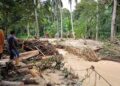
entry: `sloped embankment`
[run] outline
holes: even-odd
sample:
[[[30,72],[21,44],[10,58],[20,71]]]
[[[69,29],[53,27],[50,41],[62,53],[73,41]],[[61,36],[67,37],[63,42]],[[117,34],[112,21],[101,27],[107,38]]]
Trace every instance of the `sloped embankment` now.
[[[63,48],[70,53],[71,53],[75,55],[79,56],[79,57],[89,61],[96,61],[94,62],[99,61],[99,58],[97,54],[95,53],[98,51],[103,48],[102,47],[103,44],[97,41],[89,40],[85,40],[79,39],[81,40],[67,40],[59,42],[58,41],[57,47],[59,48]]]

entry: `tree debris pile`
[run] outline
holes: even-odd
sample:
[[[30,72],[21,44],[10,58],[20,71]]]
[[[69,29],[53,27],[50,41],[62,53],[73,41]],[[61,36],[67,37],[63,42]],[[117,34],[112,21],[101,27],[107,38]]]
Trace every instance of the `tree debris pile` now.
[[[0,64],[0,86],[21,86],[30,85],[47,86],[47,82],[45,80],[43,76],[43,72],[47,70],[47,69],[54,70],[60,70],[63,66],[64,64],[62,62],[63,58],[62,55],[60,55],[54,46],[47,41],[32,40],[28,41],[23,41],[19,42],[19,46],[21,49],[21,45],[23,47],[24,51],[28,51],[20,54],[20,62],[19,66],[16,66],[14,62],[15,61],[10,61],[7,57],[6,60],[1,60]]]
[[[8,62],[4,65],[0,66],[0,78],[2,81],[0,82],[0,86],[25,86],[20,84],[26,84],[30,85],[28,84],[33,85],[31,84],[37,85],[35,84],[42,86],[47,86],[42,84],[41,83],[45,82],[47,84],[45,81],[43,75],[42,77],[42,72],[43,72],[47,69],[53,69],[53,70],[55,69],[60,70],[63,66],[64,64],[62,62],[62,55],[56,55],[52,56],[48,58],[36,61],[36,59],[34,62],[34,59],[31,59],[32,61],[31,63],[30,59],[28,59],[25,60],[20,63],[20,66],[15,66],[13,62],[11,61]],[[42,82],[41,82],[37,80],[42,80]],[[14,82],[18,82],[18,84],[16,83]],[[6,81],[7,83],[7,84],[5,83]]]
[[[27,59],[21,62],[22,63],[18,66],[15,66],[13,62],[10,62],[12,61],[6,63],[6,65],[0,66],[0,75],[1,77],[0,86],[25,86],[29,85],[30,86],[34,85],[37,86],[57,86],[55,85],[60,86],[64,85],[67,86],[77,86],[75,85],[79,84],[79,86],[81,86],[80,83],[79,79],[78,79],[77,75],[75,75],[71,73],[68,71],[67,70],[67,69],[63,67],[64,65],[63,61],[62,63],[63,57],[60,55],[55,55],[45,59],[41,59],[41,61],[37,61],[33,59],[31,60],[33,60],[32,64],[29,58],[29,60]]]
[[[62,62],[63,58],[62,55],[53,55],[55,56],[51,56],[47,58],[46,56],[46,58],[42,58],[39,62],[39,60],[36,61],[36,58],[28,59],[29,60],[24,60],[24,63],[27,63],[29,67],[30,66],[34,66],[34,65],[38,67],[40,70],[44,71],[46,69],[51,69],[51,68],[60,70],[60,67],[61,69],[64,65]]]
[[[42,55],[41,52],[45,55],[57,55],[58,53],[55,47],[47,41],[31,40],[29,41],[24,41],[24,50],[28,51],[33,50],[39,49],[41,55]]]
[[[67,51],[70,53],[71,53],[80,57],[81,58],[82,58],[88,61],[95,61],[93,62],[99,61],[99,58],[95,51],[94,51],[90,48],[89,47],[85,47],[81,48],[81,49],[70,46],[66,46],[65,49]]]

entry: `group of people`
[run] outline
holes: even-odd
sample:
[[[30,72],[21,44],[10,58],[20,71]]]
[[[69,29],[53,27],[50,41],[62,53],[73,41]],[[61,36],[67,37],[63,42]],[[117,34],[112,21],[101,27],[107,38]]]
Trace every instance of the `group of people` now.
[[[18,43],[18,41],[15,35],[15,31],[10,31],[10,34],[7,38],[7,49],[10,55],[10,60],[15,61],[15,64],[18,65],[19,63],[19,53],[17,49]],[[0,58],[1,60],[4,48],[5,43],[4,42],[5,38],[4,33],[2,29],[0,29]]]

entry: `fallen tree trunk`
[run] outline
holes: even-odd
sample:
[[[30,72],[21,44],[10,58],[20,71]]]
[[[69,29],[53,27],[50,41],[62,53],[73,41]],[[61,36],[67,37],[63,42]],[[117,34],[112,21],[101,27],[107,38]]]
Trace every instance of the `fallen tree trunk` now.
[[[9,59],[1,59],[0,61],[0,65],[5,65],[6,63],[7,61],[8,63]]]
[[[47,67],[49,68],[57,65],[60,65],[60,61],[63,59],[61,55],[56,55],[58,56],[47,56],[42,58],[42,60],[34,63],[30,63],[26,65],[21,66],[17,66],[18,69],[27,68],[32,69],[34,67],[32,66],[36,66],[40,68],[41,69],[43,69]],[[55,63],[55,65],[52,65],[52,63]]]
[[[33,57],[39,54],[39,51],[37,50],[33,50],[35,51],[31,51],[25,52],[20,54],[20,61]]]
[[[0,86],[24,86],[24,83],[22,82],[18,82],[6,81],[1,81],[0,84]]]
[[[37,66],[41,65],[41,61],[40,62],[32,63],[24,65],[21,64],[19,67],[19,64],[17,67],[19,68],[20,66],[20,69],[23,68],[32,68],[33,66]],[[53,57],[54,56],[44,56],[46,57],[42,57],[41,60],[43,61],[44,61]]]
[[[39,51],[37,50],[33,50],[35,51],[30,51],[22,53],[21,53],[19,58],[21,58],[19,60],[21,61],[35,56],[39,55]],[[11,60],[8,59],[4,59],[0,60],[0,65],[5,65],[6,63],[7,62]]]
[[[34,77],[38,77],[41,76],[42,78],[42,76],[41,72],[34,68],[33,68],[29,70],[30,74]]]

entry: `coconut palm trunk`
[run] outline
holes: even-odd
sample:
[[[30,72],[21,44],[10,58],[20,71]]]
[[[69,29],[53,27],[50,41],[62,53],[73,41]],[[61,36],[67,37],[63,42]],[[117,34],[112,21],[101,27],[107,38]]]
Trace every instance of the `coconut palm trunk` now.
[[[117,0],[114,0],[113,9],[112,17],[111,26],[111,41],[114,41],[115,37],[115,28],[116,24],[115,26],[116,22],[115,23],[116,19],[116,15],[117,5]]]
[[[63,10],[62,9],[63,5],[61,0],[58,0],[58,6],[60,10],[60,14],[61,26],[61,38],[63,38],[63,17],[62,19],[63,15]]]
[[[60,12],[61,20],[61,38],[63,38],[63,25],[62,14],[62,8],[60,8]]]
[[[96,22],[97,20],[96,25],[96,40],[98,40],[98,34],[99,30],[98,25],[99,21],[99,17],[98,10],[99,12],[98,0],[97,3],[97,16],[96,14],[97,19]]]
[[[75,39],[75,35],[74,31],[73,22],[72,11],[70,15],[71,15],[71,25],[73,38]]]
[[[27,26],[27,36],[30,37],[30,31],[29,26],[30,28],[29,23],[28,21]]]
[[[75,39],[75,35],[73,23],[73,19],[72,8],[72,0],[69,0],[70,6],[70,10],[71,10],[70,14],[71,22],[71,26],[73,38]]]
[[[58,11],[58,0],[54,0],[55,10],[54,9],[55,12],[56,22],[57,34],[59,34],[59,24]],[[58,37],[59,37],[59,36],[58,35]]]
[[[36,27],[35,33],[36,32],[35,34],[38,38],[39,36],[39,28],[38,17],[37,8],[35,6],[35,11],[34,9],[35,13],[35,17]],[[36,0],[34,0],[34,5],[36,6]]]

